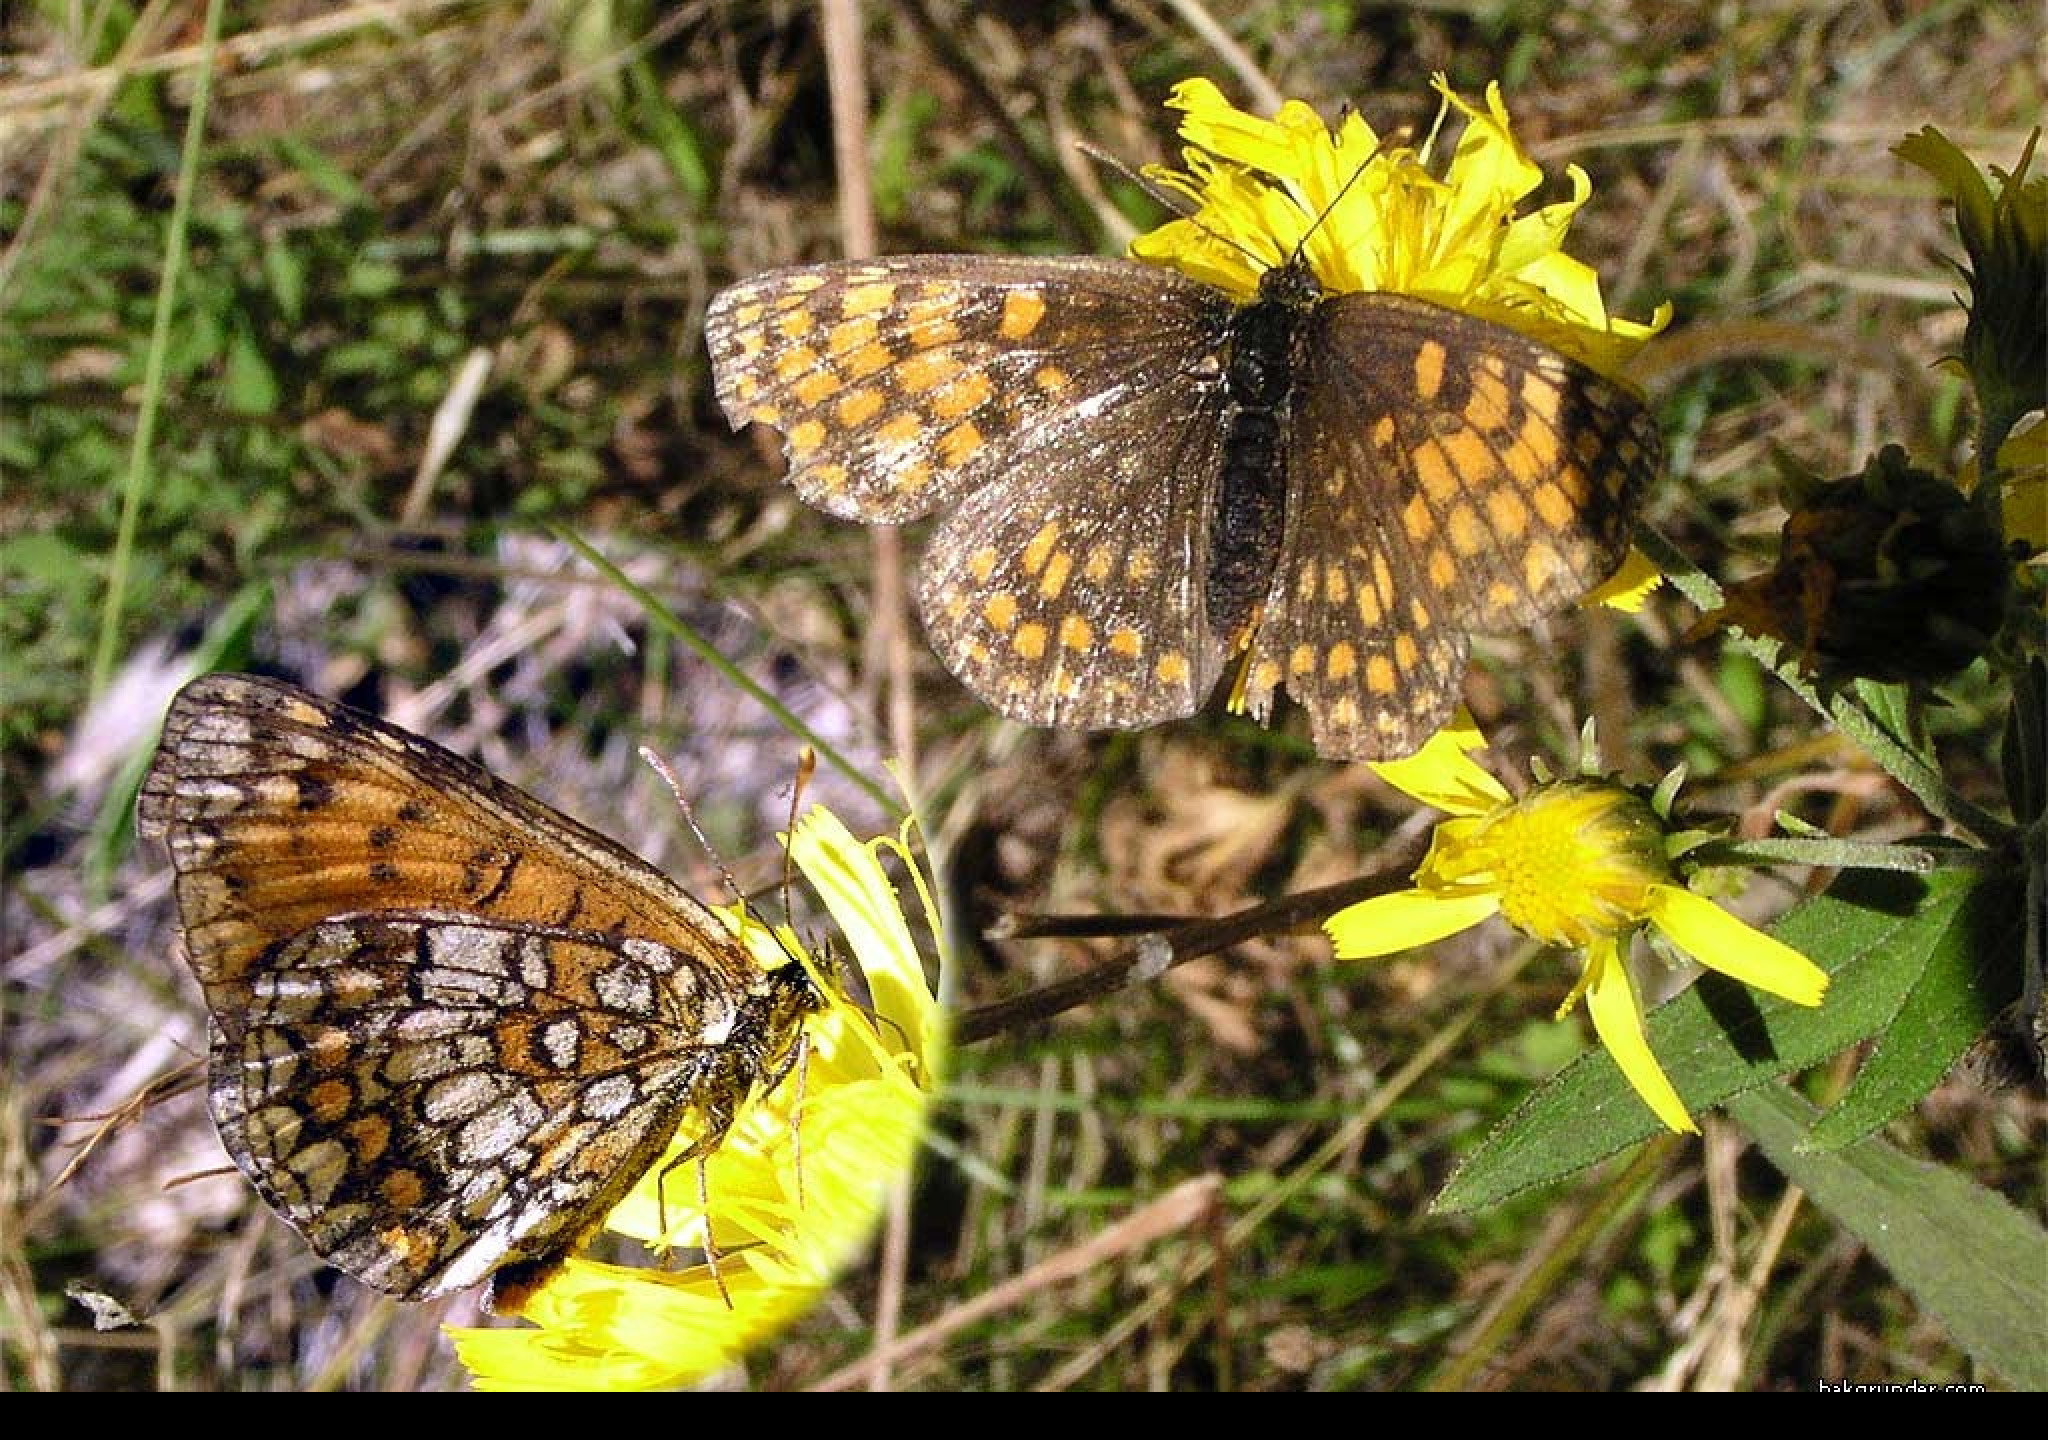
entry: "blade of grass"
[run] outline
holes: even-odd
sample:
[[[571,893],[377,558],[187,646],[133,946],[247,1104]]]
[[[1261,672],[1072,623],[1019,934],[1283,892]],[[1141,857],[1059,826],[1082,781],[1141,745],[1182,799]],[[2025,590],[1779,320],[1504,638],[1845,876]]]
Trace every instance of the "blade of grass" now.
[[[877,803],[885,814],[899,820],[904,816],[903,802],[887,793],[848,758],[757,683],[740,671],[715,647],[667,610],[660,601],[570,530],[560,525],[550,525],[550,531],[640,604],[653,624],[684,644],[739,689],[754,699],[786,730],[812,747],[820,756]]]
[[[1665,1133],[1644,1143],[1620,1174],[1597,1189],[1593,1200],[1573,1222],[1564,1236],[1521,1275],[1511,1291],[1501,1296],[1475,1332],[1421,1387],[1424,1391],[1452,1393],[1471,1389],[1518,1331],[1533,1309],[1558,1289],[1608,1228],[1641,1206],[1654,1182],[1667,1170],[1685,1143],[1677,1136]]]
[[[115,544],[109,562],[106,589],[88,693],[95,697],[103,692],[110,676],[119,635],[135,535],[157,415],[161,405],[172,315],[186,254],[189,220],[203,141],[223,11],[223,0],[208,0],[194,91],[183,143],[145,367],[143,389],[134,435],[122,483],[121,507]]]

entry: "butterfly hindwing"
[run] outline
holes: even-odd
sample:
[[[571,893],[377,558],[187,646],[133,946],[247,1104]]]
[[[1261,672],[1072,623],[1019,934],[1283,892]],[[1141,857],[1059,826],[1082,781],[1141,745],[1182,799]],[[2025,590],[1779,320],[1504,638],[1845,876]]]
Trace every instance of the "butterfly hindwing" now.
[[[1210,541],[1207,522],[1220,442],[1220,387],[1189,393],[1175,384],[1135,395],[1109,422],[1048,430],[1023,448],[1005,479],[965,497],[929,544],[919,575],[920,606],[934,647],[957,676],[998,710],[1028,724],[1129,728],[1192,714],[1209,696],[1224,658],[1223,643],[1207,626],[1201,593]],[[1155,437],[1143,445],[1129,443],[1126,427]],[[1070,483],[1076,473],[1094,477],[1088,485]]]
[[[501,924],[454,912],[418,911],[335,916],[266,949],[248,974],[249,1003],[235,1034],[215,1030],[208,1101],[226,1148],[263,1195],[324,1257],[376,1288],[412,1300],[469,1287],[506,1261],[559,1257],[596,1225],[669,1143],[679,1108],[720,1052],[702,1037],[729,1033],[746,998],[719,970],[651,941],[539,926]]]

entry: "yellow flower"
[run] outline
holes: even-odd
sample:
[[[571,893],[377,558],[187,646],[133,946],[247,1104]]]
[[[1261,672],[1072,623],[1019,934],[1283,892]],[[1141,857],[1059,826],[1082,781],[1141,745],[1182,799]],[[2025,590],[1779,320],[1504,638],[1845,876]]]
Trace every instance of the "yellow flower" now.
[[[1167,103],[1184,111],[1185,172],[1152,167],[1150,178],[1190,199],[1196,211],[1133,241],[1130,252],[1139,259],[1166,264],[1248,302],[1256,293],[1260,274],[1300,253],[1328,292],[1393,291],[1422,298],[1514,328],[1611,376],[1670,319],[1670,306],[1660,306],[1647,324],[1608,316],[1595,271],[1562,251],[1572,217],[1590,196],[1590,182],[1578,167],[1567,168],[1572,197],[1521,215],[1517,206],[1544,178],[1515,138],[1497,85],[1489,85],[1483,109],[1462,98],[1440,74],[1432,79],[1445,107],[1466,117],[1466,128],[1440,178],[1431,171],[1433,137],[1420,148],[1386,142],[1357,114],[1349,114],[1333,132],[1306,103],[1289,100],[1269,122],[1234,109],[1211,81],[1196,78],[1178,85]]]
[[[2011,426],[2024,414],[2048,404],[2048,328],[2041,319],[2048,306],[2048,176],[2028,176],[2040,131],[2030,135],[2017,166],[2008,174],[1994,168],[1995,189],[1967,156],[1936,128],[1929,126],[1894,146],[1894,153],[1928,173],[1955,207],[1958,231],[1970,263],[1962,271],[1972,291],[1961,359],[1991,426],[1993,453]]]
[[[1412,757],[1372,767],[1389,783],[1454,817],[1440,823],[1411,890],[1380,896],[1340,911],[1325,923],[1339,959],[1374,958],[1434,942],[1497,914],[1540,943],[1583,951],[1582,975],[1558,1011],[1560,1017],[1584,996],[1597,1033],[1632,1086],[1667,1128],[1688,1133],[1697,1128],[1648,1045],[1639,1003],[1628,973],[1625,943],[1646,924],[1706,967],[1804,1006],[1819,1004],[1829,979],[1813,962],[1684,888],[1667,857],[1667,824],[1648,801],[1611,781],[1580,777],[1540,786],[1518,801],[1467,755],[1484,743],[1463,716]]]
[[[738,1358],[810,1308],[868,1242],[890,1186],[913,1162],[944,1042],[939,1012],[900,901],[880,866],[877,850],[892,848],[909,863],[907,847],[885,839],[862,846],[831,813],[817,808],[802,818],[789,845],[795,867],[820,894],[872,993],[872,1017],[825,983],[828,1007],[806,1023],[807,1063],[745,1108],[703,1169],[719,1257],[717,1277],[704,1264],[678,1273],[574,1259],[522,1311],[539,1329],[451,1329],[460,1358],[481,1389],[622,1389],[687,1384]],[[682,1165],[662,1180],[658,1163],[612,1213],[607,1227],[656,1246],[702,1246],[705,1222],[695,1164]],[[725,917],[766,968],[784,964],[796,940],[726,911]],[[925,915],[935,915],[931,888],[912,866]]]

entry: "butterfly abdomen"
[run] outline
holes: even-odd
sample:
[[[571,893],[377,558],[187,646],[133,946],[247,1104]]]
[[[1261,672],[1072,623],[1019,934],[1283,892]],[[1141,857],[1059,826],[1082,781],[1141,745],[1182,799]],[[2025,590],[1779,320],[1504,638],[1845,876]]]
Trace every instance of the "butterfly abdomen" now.
[[[1282,449],[1298,339],[1313,302],[1313,284],[1305,294],[1287,266],[1262,281],[1259,299],[1237,311],[1229,324],[1224,384],[1231,405],[1223,445],[1223,460],[1210,532],[1210,563],[1205,585],[1207,617],[1212,632],[1236,642],[1253,616],[1254,607],[1267,591],[1280,551],[1285,519],[1286,476]]]

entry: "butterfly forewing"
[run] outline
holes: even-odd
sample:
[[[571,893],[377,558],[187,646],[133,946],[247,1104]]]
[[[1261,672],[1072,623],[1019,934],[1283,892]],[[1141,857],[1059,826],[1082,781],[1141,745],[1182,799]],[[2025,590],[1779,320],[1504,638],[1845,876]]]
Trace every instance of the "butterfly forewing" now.
[[[335,914],[354,911],[453,908],[501,920],[641,936],[728,967],[746,963],[727,931],[688,894],[624,848],[429,741],[284,684],[256,677],[216,674],[197,678],[174,700],[138,805],[139,830],[165,838],[172,855],[187,953],[217,1018],[230,1027],[241,1010],[246,974],[267,946]]]
[[[1121,408],[1182,372],[1213,347],[1230,308],[1205,287],[1119,261],[937,255],[832,263],[773,271],[733,286],[714,299],[705,323],[717,394],[732,424],[763,423],[783,431],[789,480],[808,501],[835,514],[870,522],[907,521],[1012,473],[1019,449],[1043,446],[1047,430],[1117,429]]]
[[[1578,362],[1504,326],[1409,297],[1343,294],[1318,306],[1304,350],[1310,367],[1300,389],[1292,453],[1302,457],[1294,487],[1303,511],[1313,512],[1315,479],[1325,477],[1325,493],[1354,486],[1378,498],[1415,557],[1415,584],[1445,621],[1485,634],[1522,628],[1569,603],[1611,573],[1625,553],[1632,509],[1660,462],[1655,423],[1637,397]]]

